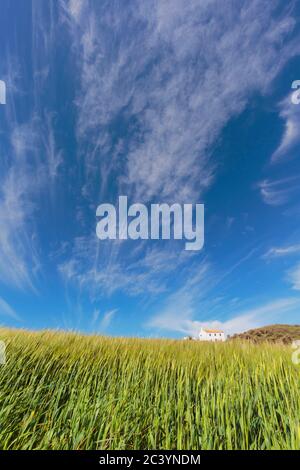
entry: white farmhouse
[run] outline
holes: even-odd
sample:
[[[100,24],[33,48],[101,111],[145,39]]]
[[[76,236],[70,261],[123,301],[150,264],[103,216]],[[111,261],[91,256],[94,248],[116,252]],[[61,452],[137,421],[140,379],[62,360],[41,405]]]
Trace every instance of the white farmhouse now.
[[[201,328],[200,332],[199,333],[199,340],[202,341],[211,341],[213,342],[220,341],[224,342],[226,339],[224,331],[217,329],[207,329]]]

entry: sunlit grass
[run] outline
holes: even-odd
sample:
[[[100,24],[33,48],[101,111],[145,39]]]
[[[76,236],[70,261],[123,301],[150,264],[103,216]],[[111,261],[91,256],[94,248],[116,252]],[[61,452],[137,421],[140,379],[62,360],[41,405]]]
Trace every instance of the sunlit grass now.
[[[257,346],[243,343],[206,344],[187,341],[120,339],[52,332],[34,332],[0,329],[0,339],[6,342],[7,364],[0,367],[0,449],[9,449],[300,449],[300,368],[291,362],[291,348],[287,346],[265,345]]]

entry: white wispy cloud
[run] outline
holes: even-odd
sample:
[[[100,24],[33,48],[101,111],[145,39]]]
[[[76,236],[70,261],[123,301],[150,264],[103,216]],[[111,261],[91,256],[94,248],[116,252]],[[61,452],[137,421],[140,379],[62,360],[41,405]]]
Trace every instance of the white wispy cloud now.
[[[70,0],[69,3],[69,10],[73,18],[74,18],[77,22],[80,17],[82,11],[84,7],[84,0]]]
[[[91,324],[94,330],[104,331],[109,327],[115,316],[118,311],[118,309],[111,309],[106,311],[102,314],[100,309],[94,309],[92,316]]]
[[[98,309],[94,309],[92,316],[92,322],[91,320],[92,325],[96,325],[95,324],[98,320],[100,314],[100,310]]]
[[[273,154],[271,158],[271,163],[278,163],[284,159],[290,158],[292,152],[300,142],[299,119],[300,121],[300,106],[292,103],[291,99],[291,95],[287,96],[280,104],[280,116],[284,121],[284,130],[282,138],[280,143],[278,147]]]
[[[262,198],[265,203],[272,206],[279,206],[287,204],[291,199],[299,194],[299,182],[300,176],[294,176],[283,178],[275,180],[266,179],[259,183],[258,186]]]
[[[100,323],[100,330],[106,330],[110,325],[118,310],[119,309],[111,309],[113,310],[109,310],[104,313]]]
[[[32,182],[32,173],[25,160],[13,162],[8,170],[2,175],[0,193],[0,217],[1,221],[0,236],[0,279],[4,282],[19,288],[27,288],[34,289],[33,274],[37,265],[37,254],[34,244],[34,227],[33,218],[35,207],[34,198],[36,186]]]
[[[19,316],[13,308],[1,297],[0,298],[0,315],[4,315],[16,320],[20,321],[20,317]]]
[[[79,237],[75,239],[71,252],[67,259],[59,264],[58,268],[66,283],[75,283],[82,289],[90,293],[92,299],[96,299],[102,295],[111,295],[117,291],[124,291],[127,295],[134,296],[150,294],[160,294],[167,291],[172,281],[169,276],[177,269],[181,267],[181,275],[185,272],[183,268],[187,269],[188,262],[192,262],[195,255],[182,249],[180,253],[173,242],[168,240],[168,244],[163,244],[145,248],[143,244],[140,245],[141,251],[137,249],[128,250],[127,245],[116,246],[115,250],[108,244],[100,244],[94,234],[92,237]]]
[[[34,124],[33,120],[32,120],[25,123],[18,125],[13,126],[10,137],[13,152],[13,156],[19,160],[29,153],[33,153],[36,149],[38,138],[37,134],[37,130]]]
[[[299,263],[287,272],[287,279],[291,284],[293,289],[296,290],[300,290],[300,263]]]
[[[263,256],[263,258],[268,259],[270,258],[283,257],[291,255],[298,253],[300,253],[300,244],[295,244],[293,245],[286,246],[280,247],[273,247],[266,251],[266,252]]]

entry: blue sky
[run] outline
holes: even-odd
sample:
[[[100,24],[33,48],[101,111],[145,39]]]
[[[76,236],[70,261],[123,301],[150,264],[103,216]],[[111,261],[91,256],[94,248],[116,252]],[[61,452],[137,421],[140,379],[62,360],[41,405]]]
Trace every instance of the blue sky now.
[[[295,1],[187,1],[180,0],[118,1],[74,0],[40,1],[2,0],[0,23],[0,79],[7,83],[6,105],[0,105],[0,324],[8,326],[31,328],[64,328],[111,335],[180,337],[196,333],[201,326],[220,326],[230,333],[270,323],[299,323],[300,301],[300,132],[299,128],[300,106],[291,102],[291,83],[300,79],[300,8]],[[96,207],[103,202],[115,203],[120,195],[127,195],[130,203],[205,203],[205,246],[200,252],[186,252],[181,241],[131,241],[99,241],[96,236]]]

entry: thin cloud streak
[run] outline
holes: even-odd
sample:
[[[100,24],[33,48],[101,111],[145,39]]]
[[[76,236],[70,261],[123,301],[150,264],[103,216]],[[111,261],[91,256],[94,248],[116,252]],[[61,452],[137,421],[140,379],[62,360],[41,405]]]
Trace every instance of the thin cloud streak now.
[[[103,316],[100,323],[100,331],[103,330],[105,331],[110,325],[118,310],[119,309],[111,309],[113,310],[106,311]]]
[[[299,184],[300,176],[296,175],[290,177],[273,180],[266,179],[258,184],[259,190],[264,203],[273,206],[279,206],[287,204],[291,199],[299,194]]]
[[[12,319],[19,321],[21,321],[21,319],[19,316],[11,306],[1,297],[0,298],[0,315],[4,315],[9,317]]]
[[[294,244],[296,245],[292,245],[281,247],[273,247],[268,250],[263,256],[264,259],[276,258],[289,256],[295,254],[300,253],[300,244]]]

